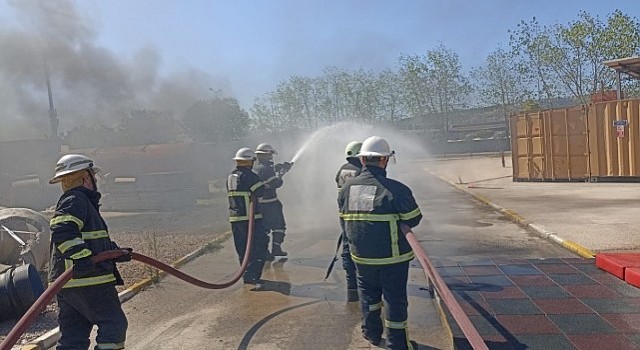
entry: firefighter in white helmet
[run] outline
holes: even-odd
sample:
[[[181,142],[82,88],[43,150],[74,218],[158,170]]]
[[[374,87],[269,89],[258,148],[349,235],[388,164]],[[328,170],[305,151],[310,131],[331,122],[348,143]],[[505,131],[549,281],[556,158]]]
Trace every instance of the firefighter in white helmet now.
[[[131,261],[129,253],[120,258],[93,264],[91,257],[101,252],[120,248],[110,239],[107,227],[99,211],[99,201],[102,193],[98,192],[95,174],[99,171],[92,160],[83,155],[71,154],[63,156],[57,163],[54,176],[48,183],[61,183],[63,193],[58,202],[51,223],[51,258],[49,276],[50,281],[56,280],[66,269],[73,267],[73,277],[56,296],[59,310],[58,319],[61,335],[56,348],[60,350],[89,348],[91,330],[95,324],[98,328],[95,349],[123,349],[128,325],[126,317],[122,310],[115,285],[124,284],[114,263]],[[131,248],[124,248],[130,253]]]
[[[249,206],[254,204],[264,194],[264,185],[252,170],[255,159],[254,151],[248,148],[240,148],[233,159],[236,164],[236,169],[227,177],[227,188],[230,214],[229,218],[231,223],[235,247],[241,264],[245,256],[249,226]],[[248,266],[243,276],[244,282],[246,284],[259,286],[262,282],[261,277],[267,253],[268,238],[262,224],[262,216],[256,204],[254,215],[254,232]]]
[[[291,168],[292,164],[287,162],[274,165],[273,156],[277,151],[269,144],[263,143],[257,146],[255,153],[256,153],[257,161],[252,170],[257,174],[265,185],[265,189],[263,197],[259,201],[265,230],[272,235],[272,244],[271,251],[267,257],[270,261],[276,256],[287,256],[287,252],[283,250],[281,245],[284,241],[286,226],[282,204],[277,196],[276,189],[283,185],[283,175]]]
[[[358,286],[361,304],[363,337],[376,346],[380,343],[384,327],[387,331],[387,345],[389,349],[417,349],[416,344],[407,337],[407,285],[409,262],[413,259],[414,254],[401,229],[401,224],[412,228],[420,222],[422,215],[410,189],[406,185],[386,177],[386,168],[390,157],[395,156],[387,141],[377,136],[371,136],[364,141],[359,153],[359,158],[363,165],[360,175],[347,181],[340,191],[338,201],[351,256],[356,265]],[[384,323],[380,317],[384,305]]]
[[[345,155],[347,163],[343,164],[336,175],[335,179],[338,189],[341,189],[348,179],[355,177],[360,174],[362,165],[358,157],[358,154],[362,145],[362,142],[354,141],[350,141],[345,148]],[[348,241],[344,236],[344,228],[341,221],[342,233],[341,231],[342,249],[341,255],[342,259],[342,266],[346,273],[347,291],[347,301],[354,302],[359,300],[357,288],[356,267],[351,257],[349,247]]]

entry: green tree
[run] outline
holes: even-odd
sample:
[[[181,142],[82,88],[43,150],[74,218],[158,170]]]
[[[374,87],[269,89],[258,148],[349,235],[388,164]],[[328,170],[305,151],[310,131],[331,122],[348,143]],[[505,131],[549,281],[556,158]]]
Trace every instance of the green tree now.
[[[150,110],[134,110],[127,116],[121,119],[118,127],[122,135],[127,139],[129,144],[134,145],[142,145],[158,143],[165,143],[179,141],[184,139],[184,132],[174,117],[167,112],[154,111]]]
[[[237,99],[229,97],[224,98],[214,98],[208,101],[198,101],[187,110],[183,119],[183,125],[188,135],[196,142],[218,142],[242,138],[247,135],[250,122],[248,113],[240,107]]]
[[[546,63],[545,54],[551,48],[548,30],[539,24],[535,17],[529,22],[522,21],[518,24],[515,30],[510,30],[510,39],[509,43],[513,56],[516,60],[518,73],[523,77],[530,90],[534,92],[534,97],[540,106],[544,105],[549,108],[553,108],[553,101],[562,94],[558,89],[552,70]]]
[[[447,131],[449,127],[449,115],[455,110],[465,107],[469,95],[472,89],[467,77],[462,73],[462,67],[457,54],[442,44],[434,49],[427,51],[426,56],[405,56],[400,58],[400,73],[404,88],[404,101],[413,116],[418,117],[430,117],[426,124]]]
[[[590,95],[604,89],[613,89],[615,80],[614,71],[603,65],[603,61],[637,55],[640,51],[640,25],[637,19],[617,10],[607,16],[606,21],[602,21],[598,16],[593,16],[586,12],[580,12],[577,19],[565,25],[540,26],[535,19],[528,23],[523,21],[512,34],[510,44],[514,53],[521,58],[524,73],[537,82],[539,100],[544,93],[549,101],[555,97],[571,96],[586,104]]]
[[[515,112],[519,109],[518,104],[525,100],[529,94],[527,90],[522,76],[519,74],[517,66],[513,59],[512,53],[500,48],[488,55],[484,65],[473,70],[471,76],[482,105],[487,106],[498,106],[506,121],[511,113]]]

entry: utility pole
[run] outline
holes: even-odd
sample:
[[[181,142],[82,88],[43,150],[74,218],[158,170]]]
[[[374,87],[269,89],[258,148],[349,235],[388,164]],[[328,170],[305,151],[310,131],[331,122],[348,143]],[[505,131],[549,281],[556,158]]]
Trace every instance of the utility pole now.
[[[59,120],[57,117],[57,113],[54,107],[52,92],[50,81],[49,72],[47,64],[45,62],[45,77],[48,95],[49,107],[49,112],[50,128],[51,136],[50,134],[51,139],[57,140],[59,137],[58,132]]]

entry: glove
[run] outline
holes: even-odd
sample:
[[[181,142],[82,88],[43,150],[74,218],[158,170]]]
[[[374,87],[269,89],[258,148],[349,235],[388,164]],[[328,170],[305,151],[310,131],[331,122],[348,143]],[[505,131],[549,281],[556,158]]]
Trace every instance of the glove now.
[[[274,170],[279,178],[282,178],[291,168],[293,164],[294,163],[288,162],[283,162],[285,163],[280,163],[275,165],[274,168]]]
[[[132,257],[130,253],[134,250],[131,248],[116,248],[119,250],[124,250],[128,251],[127,253],[117,258],[113,259],[113,261],[117,263],[128,262],[132,260]]]
[[[86,277],[92,273],[96,267],[91,258],[91,256],[85,257],[73,261],[73,274],[74,278],[81,278]]]

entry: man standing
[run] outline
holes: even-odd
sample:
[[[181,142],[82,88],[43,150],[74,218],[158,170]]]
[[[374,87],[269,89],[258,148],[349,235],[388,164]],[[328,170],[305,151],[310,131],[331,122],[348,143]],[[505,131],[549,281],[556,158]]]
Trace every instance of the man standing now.
[[[230,218],[236,251],[239,257],[240,263],[244,260],[249,229],[249,208],[264,194],[264,185],[252,170],[255,159],[254,152],[248,148],[240,148],[233,159],[236,163],[236,169],[227,177],[227,184]],[[255,206],[254,219],[253,240],[248,265],[243,277],[245,284],[261,285],[261,277],[266,257],[268,241],[262,223],[262,216]]]
[[[416,227],[422,216],[410,189],[402,183],[386,178],[386,168],[390,157],[395,154],[384,139],[373,135],[363,142],[359,155],[363,167],[360,175],[346,182],[339,194],[338,202],[352,258],[356,264],[358,285],[361,294],[362,328],[363,336],[371,343],[376,345],[380,343],[384,329],[381,314],[384,299],[384,326],[387,330],[387,345],[389,349],[415,349],[416,345],[413,341],[409,341],[407,333],[407,285],[409,262],[415,256],[401,229],[401,225]]]
[[[359,175],[362,167],[361,163],[357,156],[360,150],[362,143],[357,141],[352,141],[345,147],[345,154],[347,163],[343,164],[336,175],[335,179],[338,189],[340,190],[348,179]],[[357,287],[356,268],[355,264],[352,259],[350,253],[348,241],[345,236],[343,221],[340,221],[342,231],[340,238],[342,241],[342,264],[346,274],[347,290],[347,302],[354,302],[359,300]]]
[[[272,246],[271,253],[266,257],[271,260],[275,256],[287,256],[287,252],[282,250],[281,246],[284,240],[286,227],[285,219],[283,213],[283,207],[277,196],[276,189],[283,185],[282,175],[290,168],[290,163],[284,163],[279,165],[284,169],[276,174],[274,168],[273,155],[278,153],[270,144],[262,143],[256,149],[255,153],[258,161],[254,166],[253,170],[259,177],[264,184],[264,192],[263,197],[259,199],[260,212],[263,214],[263,223],[266,231],[272,235]]]
[[[57,295],[59,312],[58,319],[61,336],[57,344],[57,350],[78,349],[88,349],[90,342],[89,338],[94,324],[98,327],[95,349],[123,349],[128,325],[126,317],[122,310],[115,286],[124,284],[114,262],[131,261],[131,256],[127,254],[117,259],[94,264],[91,259],[93,255],[110,250],[119,249],[109,236],[107,226],[99,211],[99,201],[102,195],[97,190],[95,174],[100,170],[94,166],[92,160],[83,155],[72,154],[64,156],[56,163],[55,175],[48,183],[60,183],[64,192],[58,201],[54,215],[50,222],[51,230],[51,256],[49,280],[54,282],[66,269],[73,268],[73,278],[66,283]]]

